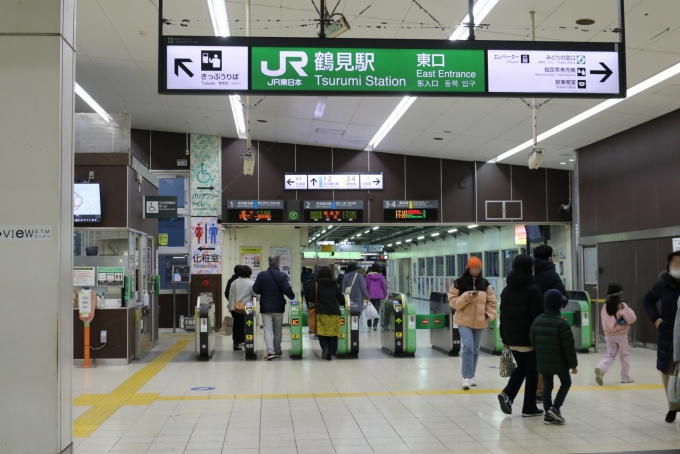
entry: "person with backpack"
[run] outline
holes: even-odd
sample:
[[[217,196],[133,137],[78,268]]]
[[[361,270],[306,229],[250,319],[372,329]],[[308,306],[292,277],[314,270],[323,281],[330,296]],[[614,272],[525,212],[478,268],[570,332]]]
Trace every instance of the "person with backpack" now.
[[[630,361],[628,347],[628,334],[631,326],[636,320],[636,316],[632,309],[625,303],[621,299],[623,288],[619,283],[609,283],[607,293],[607,299],[601,310],[601,321],[607,345],[607,353],[600,361],[595,369],[596,381],[601,387],[603,384],[603,378],[612,365],[618,353],[621,364],[621,383],[633,383],[634,379],[630,375]]]
[[[286,304],[285,295],[291,300],[295,300],[295,295],[288,280],[287,274],[280,271],[280,256],[276,255],[268,257],[269,266],[267,270],[259,273],[252,288],[254,293],[260,295],[259,311],[261,315],[264,329],[264,337],[267,353],[263,360],[269,361],[282,356],[281,344],[283,316]]]
[[[577,374],[578,362],[575,349],[575,342],[570,325],[561,315],[561,310],[564,305],[564,297],[559,290],[551,289],[544,296],[544,302],[545,312],[537,317],[532,324],[530,331],[530,341],[536,352],[537,366],[538,373],[542,374],[544,382],[543,399],[543,404],[545,412],[544,424],[565,424],[565,419],[560,412],[572,383],[570,374]],[[552,396],[555,375],[560,379],[560,387],[553,403]]]

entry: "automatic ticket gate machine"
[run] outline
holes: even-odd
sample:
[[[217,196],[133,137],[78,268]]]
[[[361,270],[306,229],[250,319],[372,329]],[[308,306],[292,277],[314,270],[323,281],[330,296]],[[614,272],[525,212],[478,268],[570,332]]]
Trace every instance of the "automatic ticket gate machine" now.
[[[386,300],[382,301],[380,311],[381,343],[383,351],[393,356],[414,356],[416,351],[416,310],[415,305],[409,305],[406,295],[402,293],[390,293]]]
[[[462,345],[458,326],[454,324],[453,319],[456,310],[449,304],[447,293],[433,292],[430,295],[430,319],[443,315],[444,327],[437,329],[436,324],[430,323],[430,339],[433,349],[443,353],[449,356],[458,356]]]
[[[291,330],[291,342],[290,357],[293,359],[301,359],[303,351],[302,329],[303,323],[303,314],[302,309],[298,301],[291,301],[291,306],[289,314],[289,322]]]
[[[245,342],[244,347],[246,360],[257,360],[257,350],[256,346],[257,334],[257,300],[254,298],[252,302],[246,302],[245,327]]]
[[[345,306],[341,306],[340,327],[340,337],[338,340],[338,358],[358,358],[360,344],[359,339],[359,320],[361,312],[361,308],[357,305],[352,304],[349,300],[349,296],[345,294]]]
[[[198,299],[199,305],[195,314],[196,321],[195,324],[195,350],[196,358],[201,361],[208,361],[215,355],[215,339],[214,335],[215,329],[215,306],[211,298],[206,295],[200,295]]]
[[[568,299],[567,305],[562,310],[562,317],[568,321],[571,327],[575,342],[575,347],[578,352],[583,353],[589,353],[589,349],[593,346],[593,321],[591,311],[591,301],[588,293],[583,291],[567,291]]]

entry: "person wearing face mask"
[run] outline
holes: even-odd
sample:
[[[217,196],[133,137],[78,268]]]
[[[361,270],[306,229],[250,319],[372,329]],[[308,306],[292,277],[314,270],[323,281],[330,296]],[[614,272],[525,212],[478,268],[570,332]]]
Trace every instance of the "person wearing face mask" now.
[[[458,325],[463,347],[461,356],[462,364],[463,390],[469,390],[471,386],[476,386],[475,375],[482,335],[490,322],[496,318],[497,310],[496,297],[493,288],[481,274],[482,262],[478,257],[473,256],[469,260],[465,271],[461,277],[455,280],[448,293],[448,301],[455,310],[454,323]]]
[[[680,295],[680,251],[669,253],[667,270],[661,273],[658,281],[647,293],[644,298],[645,309],[650,319],[655,325],[658,331],[657,352],[657,360],[656,367],[661,372],[664,388],[667,392],[669,376],[673,374],[675,370],[673,343],[674,328]],[[671,423],[675,421],[680,404],[669,403],[669,410],[664,421]],[[660,302],[660,309],[656,304]]]

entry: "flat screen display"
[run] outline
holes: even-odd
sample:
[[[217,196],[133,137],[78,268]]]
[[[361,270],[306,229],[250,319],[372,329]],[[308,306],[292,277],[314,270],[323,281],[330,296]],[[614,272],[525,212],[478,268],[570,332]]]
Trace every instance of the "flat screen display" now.
[[[97,223],[101,221],[102,210],[101,208],[100,183],[76,183],[74,186],[74,222],[79,223]]]
[[[271,222],[283,222],[283,209],[248,209],[227,209],[227,220],[229,223],[252,222],[258,222],[262,223]]]
[[[534,225],[526,225],[526,237],[529,242],[534,244],[539,243],[544,243],[543,235],[543,231],[542,226]]]
[[[354,222],[360,223],[363,222],[363,209],[306,209],[304,212],[304,222],[345,222],[349,223]]]
[[[438,208],[405,208],[403,209],[384,209],[384,221],[387,222],[394,221],[398,222],[425,221],[434,222],[438,221]]]

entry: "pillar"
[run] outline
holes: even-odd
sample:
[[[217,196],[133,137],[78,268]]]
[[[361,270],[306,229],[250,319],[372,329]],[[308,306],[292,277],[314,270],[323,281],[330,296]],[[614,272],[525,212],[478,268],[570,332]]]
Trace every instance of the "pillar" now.
[[[73,188],[73,129],[75,54],[75,0],[1,0],[0,5],[0,304],[3,319],[0,337],[0,453],[28,453],[35,454],[72,452],[72,417],[71,372],[73,365],[72,332]]]

